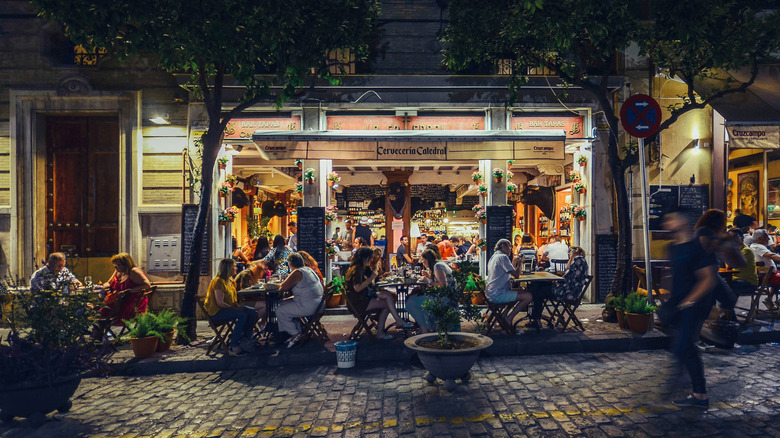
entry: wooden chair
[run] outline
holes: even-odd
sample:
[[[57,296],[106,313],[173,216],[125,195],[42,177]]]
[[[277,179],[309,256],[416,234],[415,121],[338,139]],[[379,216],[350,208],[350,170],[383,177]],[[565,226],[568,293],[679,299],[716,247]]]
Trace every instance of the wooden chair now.
[[[207,355],[216,349],[222,347],[227,354],[229,347],[229,340],[233,332],[235,324],[235,320],[230,320],[222,322],[217,322],[213,321],[211,316],[206,312],[205,305],[202,299],[197,300],[198,305],[205,316],[210,327],[214,331],[214,336],[207,350]]]
[[[345,294],[346,300],[346,305],[348,309],[357,320],[357,321],[350,333],[349,340],[357,340],[364,331],[372,341],[376,340],[376,336],[371,330],[378,330],[378,315],[382,309],[369,310],[359,313],[349,298],[349,294]]]
[[[560,324],[563,331],[565,331],[569,324],[573,323],[575,327],[579,328],[581,331],[585,331],[584,326],[575,313],[581,303],[581,301],[593,278],[594,277],[588,274],[582,288],[575,300],[564,302],[565,301],[550,300],[552,307],[550,315],[550,324],[554,326]]]
[[[329,341],[328,333],[321,323],[320,321],[326,310],[326,304],[334,294],[335,288],[328,287],[325,292],[318,308],[314,315],[307,317],[301,317],[300,319],[303,327],[301,333],[301,337],[299,343],[302,346],[308,339],[315,339],[319,344],[323,345]]]
[[[110,335],[115,342],[129,330],[127,326],[123,323],[120,312],[125,301],[132,295],[139,295],[138,301],[141,301],[145,296],[149,302],[157,289],[156,284],[147,289],[142,290],[133,294],[124,294],[115,301],[112,307],[109,308],[109,313],[104,317],[102,317],[95,321],[95,330],[92,335],[96,339],[101,340]],[[115,328],[119,328],[118,334],[114,332]],[[137,312],[137,306],[133,313],[133,317]]]
[[[761,301],[762,295],[769,295],[770,291],[769,280],[771,272],[771,268],[761,266],[757,266],[756,269],[759,277],[761,281],[759,285],[750,296],[750,308],[744,308],[738,307],[734,309],[747,310],[747,313],[742,324],[743,327],[751,323],[757,315]]]
[[[561,275],[566,269],[566,264],[567,266],[569,260],[567,259],[550,259],[550,265],[552,269],[553,272],[559,275]]]
[[[484,315],[485,319],[485,334],[490,334],[497,324],[505,333],[512,335],[515,334],[515,329],[511,324],[511,322],[506,322],[506,317],[513,309],[517,303],[516,301],[505,303],[491,303],[487,298],[483,291],[477,291],[474,295],[481,295],[484,300],[486,307],[486,311]]]
[[[671,291],[664,289],[659,286],[659,279],[654,273],[653,278],[653,298],[663,302],[667,300],[671,296]],[[637,279],[637,291],[644,290],[644,294],[647,294],[646,270],[633,264],[633,271]]]

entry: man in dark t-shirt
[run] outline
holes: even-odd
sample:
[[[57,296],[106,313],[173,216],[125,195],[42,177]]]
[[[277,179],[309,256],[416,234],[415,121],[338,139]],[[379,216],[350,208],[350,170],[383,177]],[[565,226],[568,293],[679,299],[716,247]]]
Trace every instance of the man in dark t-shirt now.
[[[717,261],[713,253],[705,251],[694,235],[687,212],[680,210],[670,212],[664,216],[664,228],[672,233],[674,240],[668,249],[672,272],[672,284],[671,297],[663,305],[660,313],[666,316],[666,323],[676,330],[672,350],[679,361],[687,370],[690,376],[693,392],[684,399],[673,401],[676,406],[695,407],[705,409],[709,407],[702,361],[698,350],[695,345],[699,332],[713,305],[712,291],[716,283],[717,273]]]
[[[408,255],[408,249],[409,241],[408,236],[402,236],[400,240],[401,244],[396,251],[396,259],[398,267],[401,267],[407,264],[411,264],[415,261]]]

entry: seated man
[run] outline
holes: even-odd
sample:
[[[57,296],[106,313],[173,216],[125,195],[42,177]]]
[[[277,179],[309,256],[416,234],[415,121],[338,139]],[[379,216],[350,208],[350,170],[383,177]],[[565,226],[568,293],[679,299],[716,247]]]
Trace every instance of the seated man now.
[[[567,302],[574,301],[580,293],[586,281],[588,270],[588,266],[584,257],[586,252],[580,247],[574,246],[569,249],[569,260],[563,275],[563,279],[554,283],[546,282],[533,282],[529,288],[533,297],[533,308],[531,316],[531,322],[526,326],[532,328],[541,328],[540,320],[544,305],[545,298],[552,298],[558,301]]]
[[[757,265],[760,261],[764,267],[770,267],[770,277],[768,283],[774,289],[780,286],[780,275],[776,267],[776,262],[780,262],[780,255],[774,253],[769,250],[767,246],[769,243],[769,237],[767,231],[763,229],[757,229],[753,232],[752,239],[753,244],[750,244],[750,248],[753,252],[755,256],[755,261]],[[773,298],[775,293],[772,291],[763,302],[769,310],[775,310],[776,308]]]
[[[742,295],[749,295],[754,292],[759,283],[758,277],[756,271],[755,254],[748,246],[744,244],[744,237],[742,231],[736,227],[728,231],[729,234],[740,248],[740,250],[746,262],[742,267],[736,268],[739,272],[732,277],[731,287],[733,291],[737,296]]]
[[[415,262],[409,255],[408,246],[409,248],[409,240],[408,236],[403,235],[400,240],[400,244],[396,251],[396,263],[399,268],[405,265],[410,264],[414,264]]]
[[[511,277],[517,277],[522,269],[518,259],[513,262],[510,258],[512,247],[511,242],[506,239],[501,239],[496,243],[495,251],[488,264],[488,271],[486,285],[486,297],[491,303],[498,304],[503,304],[516,302],[516,305],[512,307],[512,311],[507,315],[502,315],[510,326],[514,318],[521,310],[527,310],[528,305],[532,299],[531,294],[524,289],[513,289],[511,286]]]
[[[59,291],[67,286],[69,291],[69,287],[78,287],[82,286],[81,282],[65,267],[66,263],[66,255],[61,252],[55,252],[50,254],[47,263],[39,269],[33,273],[30,279],[30,288],[31,292],[39,292],[43,290],[50,290]]]

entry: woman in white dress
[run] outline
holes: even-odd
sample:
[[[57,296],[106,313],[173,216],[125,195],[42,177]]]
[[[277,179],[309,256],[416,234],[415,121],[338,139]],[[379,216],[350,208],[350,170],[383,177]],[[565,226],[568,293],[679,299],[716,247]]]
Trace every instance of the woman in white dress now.
[[[288,264],[293,270],[280,287],[281,290],[291,290],[294,298],[283,301],[278,307],[276,313],[280,330],[289,333],[291,337],[287,344],[288,349],[300,341],[301,329],[298,317],[311,316],[316,313],[321,303],[324,290],[319,277],[310,267],[306,267],[303,259],[299,253],[291,253],[287,259]]]

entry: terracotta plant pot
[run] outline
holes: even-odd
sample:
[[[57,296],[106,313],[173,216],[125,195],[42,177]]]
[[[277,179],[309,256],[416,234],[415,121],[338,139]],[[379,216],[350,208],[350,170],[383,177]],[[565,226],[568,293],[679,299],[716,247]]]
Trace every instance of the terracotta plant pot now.
[[[173,342],[175,331],[171,331],[164,336],[165,340],[164,342],[158,341],[156,352],[165,352],[169,350]]]
[[[484,305],[485,303],[484,295],[480,295],[473,295],[471,300],[473,305]]]
[[[326,304],[327,309],[328,308],[334,308],[339,306],[341,302],[342,298],[342,294],[334,294],[328,301]]]
[[[306,182],[309,184],[314,184],[314,180],[315,181],[312,177],[312,179],[306,179]]]
[[[497,183],[501,183],[503,179],[503,177],[495,177],[495,182]]]
[[[219,224],[223,226],[227,225],[228,224],[232,222],[230,221],[219,221]]]
[[[475,185],[480,185],[482,181],[481,179],[476,179],[474,180],[473,181]]]
[[[580,216],[582,217],[578,217],[576,218],[580,221],[583,221],[587,218],[584,216]]]
[[[484,199],[487,195],[487,192],[480,192],[480,194]]]
[[[343,306],[346,305],[346,294],[341,294],[341,297],[339,305]]]
[[[218,166],[219,169],[226,169],[227,165],[222,163],[219,163]]]
[[[136,358],[143,358],[151,356],[154,354],[157,348],[158,338],[154,336],[142,338],[131,338],[130,340],[133,351]]]
[[[615,309],[616,315],[620,329],[629,329],[628,323],[625,319],[625,313],[623,310],[619,309]]]
[[[298,167],[299,170],[302,170],[302,167],[303,163],[298,163],[297,167]]]
[[[631,331],[636,334],[645,334],[649,330],[650,326],[650,320],[651,314],[643,314],[625,313],[628,320],[628,324]]]
[[[327,183],[329,187],[333,187],[335,183],[334,181],[329,181],[331,180],[327,181]]]
[[[485,225],[486,223],[486,219],[482,219],[480,220],[481,224]]]
[[[585,188],[580,188],[582,189],[578,189],[577,192],[581,194],[583,194],[587,191],[586,190]]]

